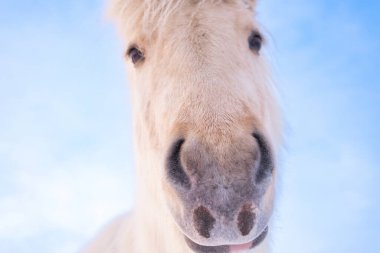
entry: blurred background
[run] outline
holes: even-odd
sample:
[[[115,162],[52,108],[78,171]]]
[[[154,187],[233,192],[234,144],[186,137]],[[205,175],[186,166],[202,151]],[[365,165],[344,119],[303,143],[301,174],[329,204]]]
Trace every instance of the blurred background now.
[[[111,24],[104,21],[104,0],[49,0],[1,0],[0,5],[0,253],[63,253],[76,252],[112,217],[130,208],[133,202],[134,172],[128,86],[124,70],[122,47]],[[281,160],[281,184],[274,227],[273,252],[312,253],[380,253],[380,172],[379,167],[380,133],[380,26],[380,1],[326,0],[263,0],[259,3],[258,18],[264,26],[271,41],[269,52],[281,95],[286,124],[286,145]]]

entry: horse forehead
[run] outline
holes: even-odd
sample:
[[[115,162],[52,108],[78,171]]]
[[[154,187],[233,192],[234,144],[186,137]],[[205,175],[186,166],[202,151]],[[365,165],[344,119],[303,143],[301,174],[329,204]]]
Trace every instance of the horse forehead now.
[[[244,29],[245,30],[251,29],[252,13],[246,9],[242,8],[235,4],[232,4],[233,1],[195,1],[203,3],[199,4],[182,4],[176,8],[171,9],[169,8],[165,9],[152,10],[151,13],[145,13],[141,20],[143,22],[142,27],[147,28],[148,33],[144,33],[144,36],[152,37],[150,39],[157,39],[157,37],[167,40],[171,38],[178,41],[178,39],[186,37],[183,35],[193,35],[192,38],[197,38],[201,39],[208,32],[214,34],[230,33],[235,31]],[[146,29],[141,30],[146,31]]]
[[[201,5],[201,7],[191,7],[178,12],[173,15],[173,22],[169,22],[169,26],[172,25],[179,27],[179,29],[186,29],[192,31],[203,31],[207,30],[216,31],[224,31],[230,29],[235,29],[244,24],[247,20],[251,20],[251,15],[246,11],[240,8],[225,4],[217,4],[219,5],[208,3],[210,4]]]

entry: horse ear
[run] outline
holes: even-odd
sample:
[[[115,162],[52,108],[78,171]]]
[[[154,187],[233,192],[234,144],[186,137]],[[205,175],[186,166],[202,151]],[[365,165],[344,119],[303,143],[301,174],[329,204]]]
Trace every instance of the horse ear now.
[[[246,5],[247,8],[253,11],[255,8],[257,0],[242,0],[243,4]]]

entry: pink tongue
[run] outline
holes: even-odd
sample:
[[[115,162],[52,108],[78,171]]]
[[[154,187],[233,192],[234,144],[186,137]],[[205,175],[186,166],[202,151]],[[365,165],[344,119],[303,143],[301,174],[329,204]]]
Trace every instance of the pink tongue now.
[[[249,242],[249,243],[238,245],[231,245],[230,247],[230,251],[233,252],[237,252],[247,250],[249,250],[252,244],[252,242]]]

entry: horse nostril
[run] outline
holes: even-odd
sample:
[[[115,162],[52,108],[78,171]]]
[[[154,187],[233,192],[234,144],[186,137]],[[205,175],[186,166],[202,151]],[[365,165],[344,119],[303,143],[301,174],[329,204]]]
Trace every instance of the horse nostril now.
[[[185,172],[181,164],[180,156],[181,148],[183,144],[185,141],[184,139],[180,139],[173,145],[170,151],[169,156],[167,160],[167,165],[166,165],[168,177],[174,184],[179,185],[187,189],[190,189],[191,187],[190,179],[189,178]]]
[[[262,182],[263,180],[267,178],[273,173],[274,167],[272,153],[268,144],[265,139],[261,134],[255,133],[254,132],[253,136],[256,140],[259,146],[261,158],[260,164],[255,177],[255,181],[257,184]]]
[[[251,204],[245,204],[242,208],[238,216],[238,227],[242,235],[245,236],[249,234],[253,227],[255,222],[256,216],[254,212]]]
[[[214,217],[211,215],[208,209],[202,206],[201,206],[194,210],[193,220],[195,228],[200,235],[206,238],[210,238],[210,233],[213,228],[216,221]]]

